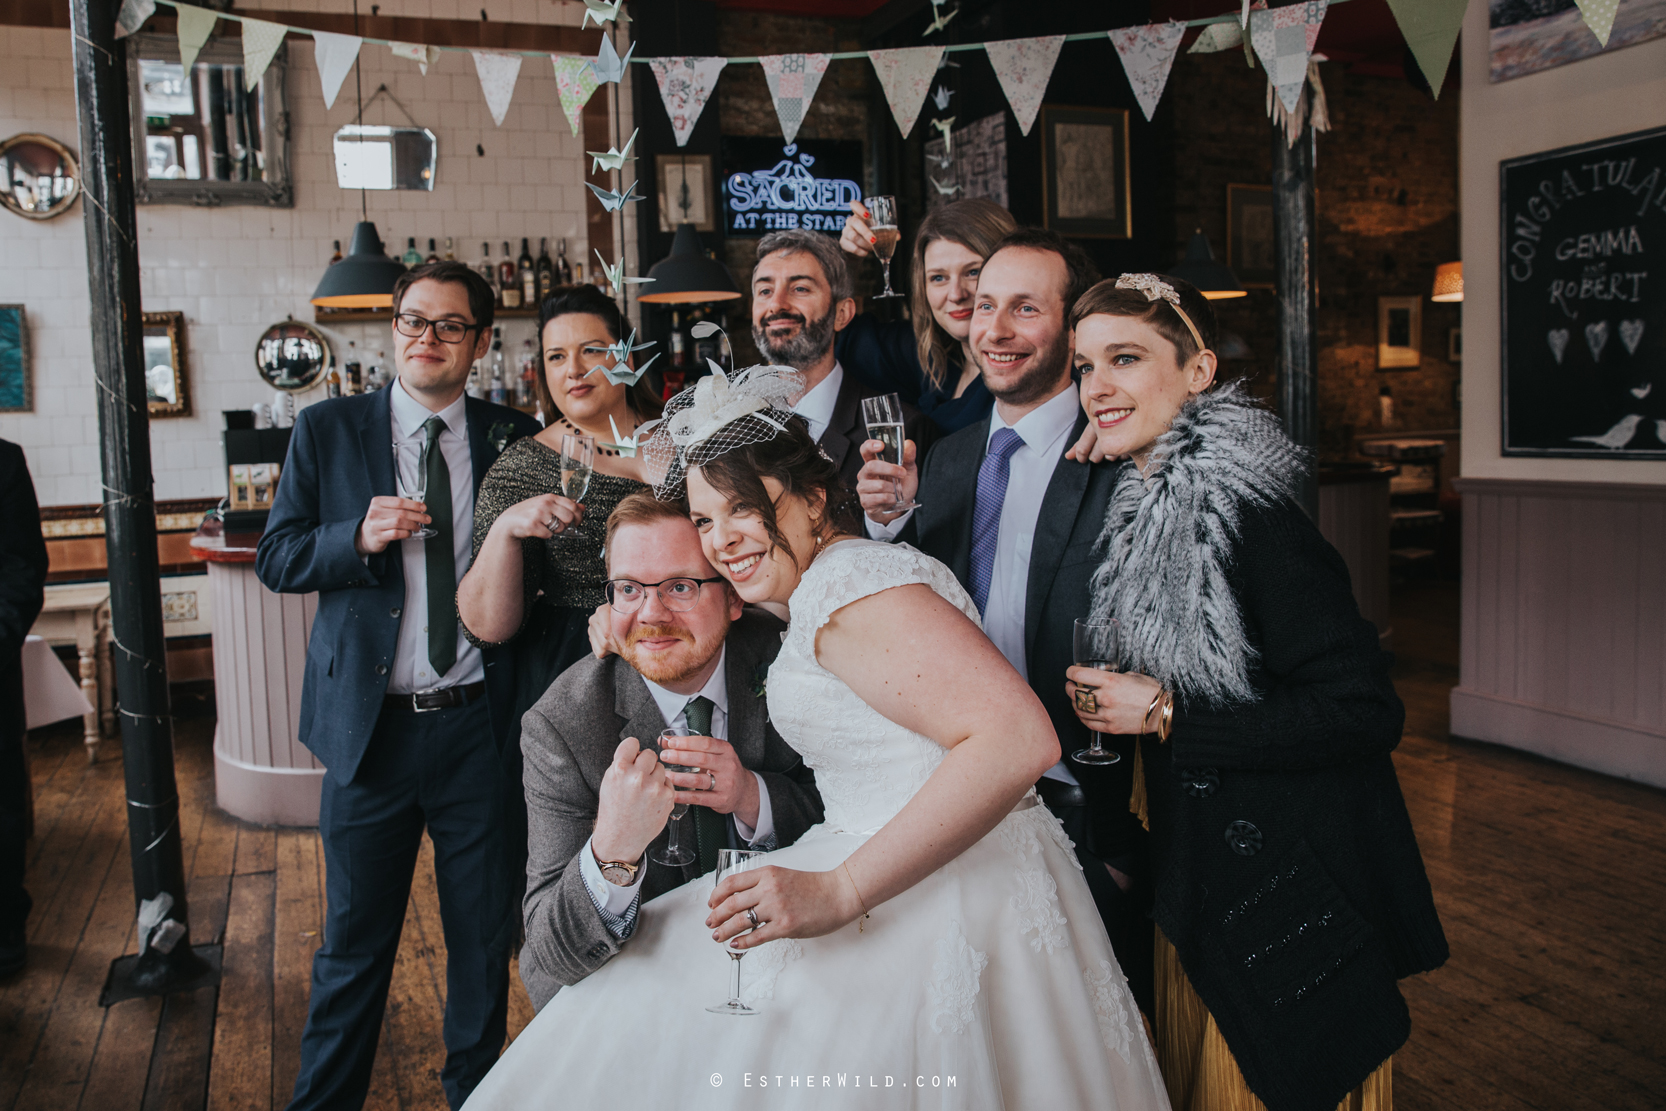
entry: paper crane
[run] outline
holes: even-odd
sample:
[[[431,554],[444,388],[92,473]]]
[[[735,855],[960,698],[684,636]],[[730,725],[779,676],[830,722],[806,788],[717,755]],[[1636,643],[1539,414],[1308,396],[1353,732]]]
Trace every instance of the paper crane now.
[[[936,32],[943,30],[958,12],[958,6],[943,13],[940,8],[934,8],[934,19],[922,33],[922,38],[927,37]]]
[[[930,125],[941,133],[944,143],[944,154],[945,160],[952,155],[952,128],[956,118],[952,116],[945,119],[932,120]]]
[[[937,110],[941,111],[946,109],[953,94],[952,90],[943,85],[939,84],[931,96]]]
[[[625,162],[636,160],[635,156],[628,155],[638,133],[638,129],[633,131],[622,150],[611,147],[605,152],[587,152],[593,159],[593,173],[602,169],[613,170],[622,170]]]
[[[960,191],[961,187],[959,183],[947,183],[941,182],[927,174],[938,193],[945,196],[952,196]]]
[[[610,37],[604,34],[597,57],[589,62],[598,84],[620,81],[634,51],[636,43],[632,43],[622,59],[618,55]]]
[[[610,212],[620,210],[625,203],[639,201],[646,199],[640,195],[635,195],[635,188],[638,183],[634,180],[627,188],[623,194],[612,190],[604,190],[589,182],[585,183],[595,194],[601,202],[606,210]]]
[[[605,0],[584,0],[586,10],[580,30],[587,26],[592,17],[599,26],[616,19],[621,22],[630,22],[629,17],[622,11],[624,0],[614,0],[610,3]]]
[[[613,291],[614,296],[620,295],[623,286],[629,284],[643,284],[658,280],[648,277],[639,277],[623,276],[624,262],[622,256],[616,264],[610,266],[596,250],[599,265]]]
[[[632,352],[642,350],[655,345],[653,340],[639,345],[635,344],[636,333],[634,328],[628,337],[607,346],[605,350],[612,361],[611,365],[599,364],[584,376],[588,377],[598,369],[602,370],[607,380],[613,384],[631,386],[636,384],[651,363],[658,358],[657,354],[633,370],[627,361]]]
[[[609,419],[614,437],[614,442],[603,446],[617,450],[622,457],[633,458],[650,430],[662,422],[657,418],[646,422],[640,425],[630,437],[621,436],[611,413]]]

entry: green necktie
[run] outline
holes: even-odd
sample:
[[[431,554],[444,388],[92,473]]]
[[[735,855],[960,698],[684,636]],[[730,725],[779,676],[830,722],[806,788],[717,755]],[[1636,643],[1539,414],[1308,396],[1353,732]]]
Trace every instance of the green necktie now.
[[[436,672],[435,685],[456,663],[457,618],[455,609],[456,573],[452,512],[451,477],[439,440],[447,426],[439,416],[427,419],[423,427],[427,434],[423,464],[426,470],[426,507],[436,535],[425,539],[428,657]]]
[[[705,875],[715,870],[718,860],[718,851],[728,845],[727,824],[723,816],[704,806],[692,806],[691,810],[694,821],[698,875]],[[714,702],[703,696],[697,696],[687,703],[684,712],[689,735],[710,736],[711,725]]]

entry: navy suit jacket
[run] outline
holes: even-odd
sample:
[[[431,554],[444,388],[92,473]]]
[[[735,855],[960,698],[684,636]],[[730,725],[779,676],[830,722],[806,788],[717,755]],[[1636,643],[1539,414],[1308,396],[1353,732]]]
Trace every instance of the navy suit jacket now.
[[[319,594],[304,672],[299,738],[341,784],[351,782],[368,745],[386,694],[405,602],[402,559],[396,546],[361,560],[353,541],[373,496],[395,496],[389,388],[375,392],[316,403],[298,414],[267,527],[259,545],[255,567],[262,583],[275,592]],[[509,425],[509,440],[539,432],[536,420],[515,410],[468,397],[465,408],[475,492],[499,452],[487,440],[493,425]],[[482,652],[495,739],[503,744],[513,703],[513,676],[507,648]]]

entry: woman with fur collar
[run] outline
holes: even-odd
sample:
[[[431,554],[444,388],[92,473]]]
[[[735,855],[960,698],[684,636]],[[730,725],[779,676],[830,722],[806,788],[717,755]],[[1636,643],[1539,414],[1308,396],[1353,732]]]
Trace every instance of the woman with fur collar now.
[[[1125,274],[1091,288],[1073,308],[1074,353],[1094,456],[1125,459],[1099,545],[1103,563],[1093,579],[1093,617],[1115,617],[1121,628],[1121,673],[1071,668],[1068,687],[1084,725],[1104,733],[1140,735],[1134,806],[1150,826],[1157,937],[1157,1050],[1175,1111],[1330,1111],[1346,1098],[1354,1111],[1391,1111],[1390,1056],[1408,1037],[1410,1018],[1396,980],[1443,964],[1448,951],[1390,756],[1405,719],[1373,626],[1360,616],[1343,562],[1292,497],[1306,456],[1237,383],[1215,388],[1214,317],[1206,299],[1183,280]]]

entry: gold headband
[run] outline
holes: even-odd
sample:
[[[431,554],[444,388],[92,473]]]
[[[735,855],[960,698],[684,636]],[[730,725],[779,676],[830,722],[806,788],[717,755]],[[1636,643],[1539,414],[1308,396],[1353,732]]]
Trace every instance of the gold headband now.
[[[1207,349],[1195,324],[1181,306],[1179,295],[1172,285],[1152,273],[1124,273],[1116,281],[1115,288],[1135,290],[1144,294],[1148,301],[1164,300],[1168,302],[1189,330],[1200,352]]]

